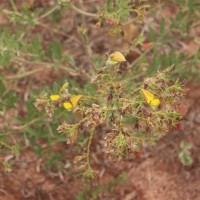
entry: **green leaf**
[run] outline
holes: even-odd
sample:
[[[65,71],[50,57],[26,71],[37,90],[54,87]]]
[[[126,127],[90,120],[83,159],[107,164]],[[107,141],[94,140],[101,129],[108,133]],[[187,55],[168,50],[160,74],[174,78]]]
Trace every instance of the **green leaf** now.
[[[165,31],[165,19],[163,17],[160,24],[160,34],[163,35]]]
[[[18,95],[17,97],[14,90],[10,90],[10,91],[6,93],[3,97],[4,102],[6,106],[6,107],[10,108],[14,108],[15,107],[14,103],[15,104],[19,98]]]
[[[1,96],[5,93],[6,89],[5,86],[1,80],[0,81],[0,90]]]
[[[53,58],[59,61],[61,61],[62,57],[62,47],[60,42],[57,41],[53,43],[52,46],[51,51],[52,49],[52,54]]]
[[[54,82],[53,84],[53,88],[52,91],[53,89],[53,94],[58,94],[60,90],[60,85],[56,82]]]
[[[11,60],[16,56],[16,54],[18,55],[20,51],[20,46],[18,41],[18,37],[20,37],[16,34],[11,34],[9,29],[3,29],[0,33],[0,66],[4,66],[10,64]]]
[[[39,55],[40,53],[41,47],[40,42],[40,38],[37,34],[33,40],[32,45],[32,53]]]

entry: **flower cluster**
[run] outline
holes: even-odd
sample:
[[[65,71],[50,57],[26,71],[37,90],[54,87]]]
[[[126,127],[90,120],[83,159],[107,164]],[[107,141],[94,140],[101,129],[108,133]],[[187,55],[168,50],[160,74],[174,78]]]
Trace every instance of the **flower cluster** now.
[[[66,109],[67,111],[71,111],[77,107],[78,103],[82,97],[82,95],[77,95],[72,97],[68,92],[68,82],[65,82],[60,89],[59,94],[53,94],[49,96],[46,94],[36,100],[35,106],[40,110],[41,107],[45,107],[46,112],[48,113],[50,117],[52,117],[54,113],[54,109],[57,107],[62,107]]]
[[[162,72],[157,72],[153,77],[144,79],[141,83],[130,87],[129,81],[123,78],[119,73],[120,67],[126,60],[123,54],[118,51],[110,54],[106,62],[105,66],[99,69],[96,76],[91,84],[96,89],[96,96],[72,95],[68,93],[68,83],[65,83],[61,88],[58,94],[48,95],[44,98],[37,101],[37,105],[41,104],[45,105],[46,111],[52,113],[58,107],[59,109],[63,108],[69,111],[74,111],[74,113],[78,113],[78,120],[72,124],[64,122],[58,126],[58,132],[67,135],[67,143],[72,143],[79,142],[77,138],[77,134],[84,134],[89,131],[87,151],[81,158],[81,164],[86,172],[86,173],[91,175],[90,156],[90,147],[93,136],[98,127],[103,126],[107,133],[104,130],[102,133],[105,137],[105,151],[110,156],[119,156],[123,157],[134,156],[139,152],[145,141],[154,141],[156,137],[165,132],[170,130],[174,130],[180,122],[182,117],[178,110],[181,103],[181,99],[184,94],[182,85],[178,80],[172,81],[170,77],[170,74],[173,69],[173,66]],[[79,106],[78,104],[80,100],[85,100]]]

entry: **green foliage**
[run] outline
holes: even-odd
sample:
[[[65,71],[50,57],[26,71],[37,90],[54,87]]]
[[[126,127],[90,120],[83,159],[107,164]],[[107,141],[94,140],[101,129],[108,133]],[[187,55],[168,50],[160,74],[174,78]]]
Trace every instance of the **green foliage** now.
[[[8,162],[0,162],[0,164],[2,164],[4,168],[5,171],[7,172],[11,172],[12,170],[12,164]]]
[[[10,31],[7,29],[3,29],[3,31],[1,31],[0,38],[0,67],[2,68],[4,66],[8,65],[12,61],[13,57],[21,55],[20,54],[20,43],[18,42],[19,36],[20,35],[12,35]]]
[[[106,23],[111,26],[111,33],[113,36],[121,34],[123,32],[122,27],[124,25],[134,22],[139,24],[143,24],[146,13],[146,11],[150,6],[148,2],[148,0],[140,0],[136,1],[126,0],[115,0],[117,1],[108,0],[102,7],[100,11],[100,16],[99,18],[101,23],[107,22]],[[132,46],[134,47],[136,42],[137,41],[134,41]]]
[[[62,170],[61,166],[62,168],[61,162],[63,159],[64,155],[62,153],[58,152],[59,153],[53,153],[51,150],[47,153],[50,154],[46,156],[48,157],[46,164],[45,162],[45,167],[48,169],[54,169],[56,171],[60,171]]]
[[[8,90],[7,92],[6,85],[4,85],[4,84],[0,79],[0,93],[1,91],[0,101],[1,111],[7,112],[5,111],[7,111],[11,108],[15,108],[15,103],[17,102],[18,98],[14,90]]]
[[[57,41],[53,43],[51,44],[50,44],[49,48],[48,52],[49,51],[48,55],[52,60],[56,62],[60,62],[62,59],[62,47],[59,41]]]
[[[28,5],[29,4],[23,3],[21,8],[21,12],[20,13],[16,10],[13,11],[9,17],[10,22],[16,24],[24,25],[33,26],[37,23],[37,19],[36,19],[39,14],[40,14],[42,10],[40,9],[38,9],[33,12],[30,9]]]
[[[189,143],[185,143],[183,140],[180,144],[180,148],[178,156],[182,164],[185,166],[191,165],[193,163],[193,159],[191,153],[191,152],[193,145]]]
[[[176,72],[182,76],[183,78],[190,79],[190,78],[199,80],[198,65],[200,58],[199,50],[194,51],[192,55],[188,55],[186,52],[182,51],[183,47],[180,47],[180,41],[186,41],[190,42],[197,41],[194,43],[198,44],[198,37],[191,33],[191,31],[194,30],[198,23],[197,22],[200,15],[199,8],[198,10],[199,5],[196,1],[190,0],[178,1],[180,0],[172,0],[173,1],[161,3],[161,11],[167,6],[171,6],[168,4],[176,5],[177,12],[175,17],[170,17],[170,22],[168,18],[162,19],[158,18],[160,28],[159,32],[157,28],[153,29],[149,27],[150,32],[149,33],[149,40],[154,44],[152,50],[153,48],[153,65],[152,63],[153,68],[149,69],[149,74],[152,74],[161,69],[161,67],[170,65],[175,63],[176,67]],[[153,15],[158,11],[152,9]],[[181,53],[176,50],[181,48]],[[187,75],[190,74],[190,77]]]
[[[104,5],[103,9],[105,18],[109,19],[113,19],[115,21],[120,24],[124,22],[128,19],[131,9],[131,1],[129,0],[118,0],[116,1],[108,0]]]
[[[41,44],[41,43],[39,35],[36,35],[33,40],[31,44],[30,45],[30,53],[35,54],[33,55],[38,55],[38,57],[41,53],[41,47],[42,49]]]
[[[125,172],[121,172],[116,178],[112,178],[108,183],[103,183],[96,186],[89,185],[89,184],[79,193],[75,196],[75,199],[77,200],[81,200],[90,199],[90,198],[94,199],[94,200],[99,198],[99,195],[102,195],[107,193],[108,192],[114,192],[115,186],[122,184],[127,178],[127,174]]]

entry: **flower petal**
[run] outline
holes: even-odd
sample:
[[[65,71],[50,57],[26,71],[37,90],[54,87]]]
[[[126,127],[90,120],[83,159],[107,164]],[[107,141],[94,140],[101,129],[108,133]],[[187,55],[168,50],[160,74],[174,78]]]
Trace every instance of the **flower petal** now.
[[[56,100],[60,99],[60,95],[51,95],[50,97],[51,101],[58,101]]]
[[[111,54],[110,55],[109,57],[112,62],[118,62],[116,63],[121,62],[127,61],[126,60],[123,54],[118,51],[115,52]]]
[[[150,104],[150,105],[155,106],[159,106],[160,104],[160,100],[159,99],[155,99],[151,101]]]
[[[68,102],[64,102],[63,104],[64,108],[68,110],[69,111],[70,111],[74,108],[73,107],[72,103]]]
[[[154,100],[154,95],[148,91],[144,89],[141,89],[142,92],[148,104],[150,104],[151,101]]]
[[[78,95],[74,97],[73,97],[70,99],[71,103],[75,109],[75,107],[76,107],[79,101],[82,96],[83,95]]]

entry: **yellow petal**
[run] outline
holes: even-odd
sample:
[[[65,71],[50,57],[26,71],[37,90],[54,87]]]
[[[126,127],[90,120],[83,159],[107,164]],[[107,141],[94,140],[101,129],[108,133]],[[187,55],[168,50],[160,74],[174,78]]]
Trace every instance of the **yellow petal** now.
[[[71,102],[74,108],[76,107],[79,101],[82,96],[83,95],[78,95],[70,99]]]
[[[117,62],[115,63],[122,62],[126,61],[126,60],[123,54],[118,51],[115,52],[111,54],[110,55],[109,57],[112,62]]]
[[[58,101],[56,100],[60,99],[60,95],[51,95],[50,97],[51,101]]]
[[[154,101],[154,95],[148,91],[144,89],[141,89],[142,92],[148,104],[150,104],[153,99]]]
[[[160,100],[159,99],[155,99],[153,100],[149,103],[153,106],[159,106],[160,104]]]
[[[67,83],[69,82],[67,82],[63,84],[60,90],[60,93],[62,93],[67,89],[69,84]]]
[[[72,103],[68,102],[64,102],[63,104],[64,108],[65,108],[69,111],[70,111],[74,108],[73,107]]]

